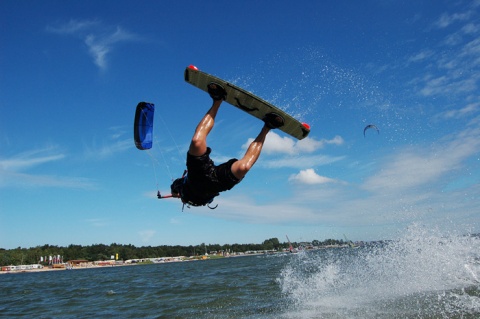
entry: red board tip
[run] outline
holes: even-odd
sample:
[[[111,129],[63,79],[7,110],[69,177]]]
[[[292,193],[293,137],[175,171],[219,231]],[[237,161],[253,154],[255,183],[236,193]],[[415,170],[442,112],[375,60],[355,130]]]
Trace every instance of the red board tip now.
[[[197,67],[193,65],[189,65],[189,67],[188,68],[198,71],[198,68]]]
[[[302,123],[302,126],[309,130],[310,130],[310,125],[306,123]]]

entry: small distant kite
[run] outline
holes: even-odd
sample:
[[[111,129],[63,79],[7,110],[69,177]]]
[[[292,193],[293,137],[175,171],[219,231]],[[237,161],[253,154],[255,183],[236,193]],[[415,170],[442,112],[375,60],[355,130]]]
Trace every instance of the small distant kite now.
[[[376,125],[370,124],[366,126],[363,131],[364,136],[365,138],[366,131],[369,129],[375,129],[379,135],[379,130]]]

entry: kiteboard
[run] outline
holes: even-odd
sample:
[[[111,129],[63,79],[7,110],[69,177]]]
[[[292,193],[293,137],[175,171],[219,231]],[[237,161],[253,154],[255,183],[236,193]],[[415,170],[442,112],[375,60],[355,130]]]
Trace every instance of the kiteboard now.
[[[225,101],[247,113],[261,120],[265,117],[265,115],[272,112],[276,113],[284,118],[284,125],[278,128],[280,130],[300,140],[308,136],[310,129],[308,124],[299,122],[299,121],[284,111],[255,95],[237,86],[219,78],[199,70],[196,66],[191,65],[185,69],[184,76],[185,81],[202,90],[208,92],[207,86],[212,82],[221,85],[225,90],[227,94]]]

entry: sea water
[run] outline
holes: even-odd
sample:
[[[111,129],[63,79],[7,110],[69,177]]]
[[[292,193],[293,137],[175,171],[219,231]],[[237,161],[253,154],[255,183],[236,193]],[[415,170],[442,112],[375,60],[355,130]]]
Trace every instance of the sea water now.
[[[301,252],[297,254],[283,254],[229,258],[201,261],[33,273],[0,275],[0,317],[53,318],[115,317],[124,318],[480,318],[480,237],[440,234],[414,225],[398,240],[377,245],[357,248],[340,248]]]
[[[285,318],[359,318],[480,318],[480,238],[460,235],[448,235],[413,224],[399,240],[365,248],[334,250],[327,250],[317,254],[299,256],[297,262],[290,262],[282,269],[279,280],[283,295],[295,305],[285,313]]]

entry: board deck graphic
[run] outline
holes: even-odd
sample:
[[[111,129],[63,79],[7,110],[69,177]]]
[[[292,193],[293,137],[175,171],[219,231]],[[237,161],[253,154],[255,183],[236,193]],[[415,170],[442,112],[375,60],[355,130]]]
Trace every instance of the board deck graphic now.
[[[274,112],[280,115],[284,118],[285,124],[278,129],[300,140],[308,136],[310,129],[308,124],[300,122],[284,111],[251,93],[237,86],[219,78],[201,71],[194,66],[191,65],[185,69],[184,77],[186,82],[208,93],[207,85],[212,82],[219,84],[225,89],[227,93],[226,102],[262,120],[267,113]]]

